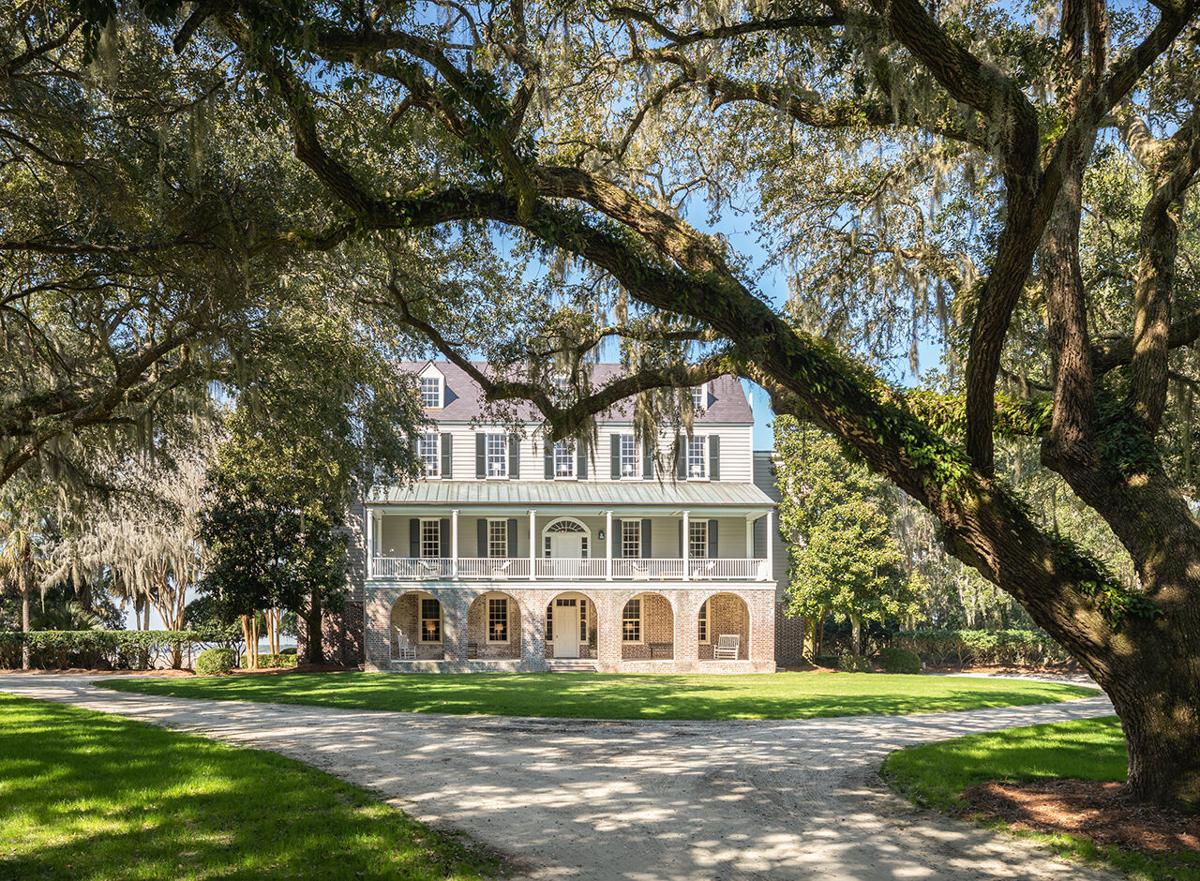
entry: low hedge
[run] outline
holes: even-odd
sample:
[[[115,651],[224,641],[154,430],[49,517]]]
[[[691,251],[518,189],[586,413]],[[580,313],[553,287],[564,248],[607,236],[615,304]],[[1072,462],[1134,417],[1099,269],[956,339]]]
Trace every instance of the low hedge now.
[[[258,669],[288,668],[297,666],[298,660],[295,650],[290,651],[284,650],[278,654],[262,653],[258,654]],[[246,666],[245,655],[242,655],[242,666]]]
[[[870,661],[866,656],[860,655],[857,656],[850,652],[844,652],[837,657],[837,667],[840,671],[847,672],[872,672],[872,666]]]
[[[1046,634],[1035,630],[960,630],[921,629],[897,633],[891,642],[892,646],[914,652],[928,664],[936,666],[966,666],[971,665],[996,666],[1038,666],[1063,664],[1071,661],[1070,655]]]
[[[921,670],[921,659],[917,653],[900,647],[890,646],[879,651],[876,661],[884,672],[894,674],[919,674]]]
[[[194,665],[194,670],[197,675],[211,675],[227,673],[236,667],[238,662],[237,652],[231,648],[210,648],[201,652],[196,659]]]
[[[27,634],[11,631],[0,631],[0,667],[16,668],[21,665],[22,645],[29,646],[32,667],[39,669],[57,669],[74,668],[143,670],[171,666],[176,660],[184,667],[203,649],[213,645],[230,646],[240,641],[240,632],[236,627],[226,630],[193,630],[179,631],[157,630],[137,631],[121,630],[49,631],[32,631]]]

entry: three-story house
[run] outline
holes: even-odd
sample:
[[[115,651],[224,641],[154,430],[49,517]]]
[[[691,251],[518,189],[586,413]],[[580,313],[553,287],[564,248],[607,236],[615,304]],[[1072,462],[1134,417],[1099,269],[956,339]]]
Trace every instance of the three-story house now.
[[[587,669],[632,672],[767,672],[775,669],[776,564],[775,502],[755,483],[751,409],[740,381],[724,376],[692,390],[694,414],[690,430],[651,439],[637,436],[628,404],[597,417],[598,432],[589,449],[573,441],[546,442],[531,411],[524,430],[482,422],[482,390],[464,371],[447,362],[404,365],[416,374],[430,426],[416,441],[425,476],[406,486],[374,487],[363,506],[363,607],[366,667],[402,671]],[[617,375],[617,365],[596,365],[596,386]]]

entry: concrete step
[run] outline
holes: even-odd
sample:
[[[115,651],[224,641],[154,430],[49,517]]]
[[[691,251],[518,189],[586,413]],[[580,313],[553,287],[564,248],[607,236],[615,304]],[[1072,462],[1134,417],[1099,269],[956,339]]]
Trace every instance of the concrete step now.
[[[588,659],[548,659],[547,662],[550,672],[597,672],[596,662]]]

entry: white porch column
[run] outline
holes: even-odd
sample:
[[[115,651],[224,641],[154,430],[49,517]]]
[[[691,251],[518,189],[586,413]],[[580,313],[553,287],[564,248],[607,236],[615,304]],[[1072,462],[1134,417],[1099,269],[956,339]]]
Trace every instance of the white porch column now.
[[[612,510],[606,510],[606,580],[612,580],[612,552],[613,540],[612,531],[613,523]]]
[[[689,511],[685,508],[682,513],[681,546],[681,555],[683,559],[683,581],[690,581],[690,557],[689,550],[690,546],[689,525]]]
[[[375,533],[373,511],[370,507],[364,505],[364,538],[366,561],[366,570],[365,577],[370,578],[373,573],[373,562],[375,538]]]
[[[451,514],[451,571],[452,577],[458,577],[459,571],[458,559],[459,555],[458,529],[459,525],[459,509],[452,509]]]
[[[754,559],[754,553],[753,536],[754,518],[748,515],[746,519],[746,551],[744,555],[746,559]]]
[[[529,554],[530,580],[536,579],[536,564],[538,544],[536,533],[536,509],[529,509]]]
[[[774,513],[773,509],[767,511],[766,520],[766,572],[762,580],[769,580],[774,577],[773,562]]]

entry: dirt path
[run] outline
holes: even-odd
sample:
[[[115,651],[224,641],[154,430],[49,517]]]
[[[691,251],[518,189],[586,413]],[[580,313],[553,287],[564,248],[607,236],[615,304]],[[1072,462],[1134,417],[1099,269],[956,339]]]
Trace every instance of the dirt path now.
[[[851,881],[975,881],[979,879],[1111,879],[1112,875],[1051,857],[1041,848],[916,809],[887,791],[875,772],[886,753],[904,745],[1013,726],[1085,718],[1112,713],[1107,700],[1100,697],[1058,704],[903,717],[855,717],[774,722],[597,722],[420,715],[234,702],[200,701],[126,694],[96,688],[86,677],[0,675],[0,690],[80,705],[285,754],[371,789],[421,820],[453,826],[514,857],[522,878],[609,881],[695,881],[699,879],[845,879]]]

